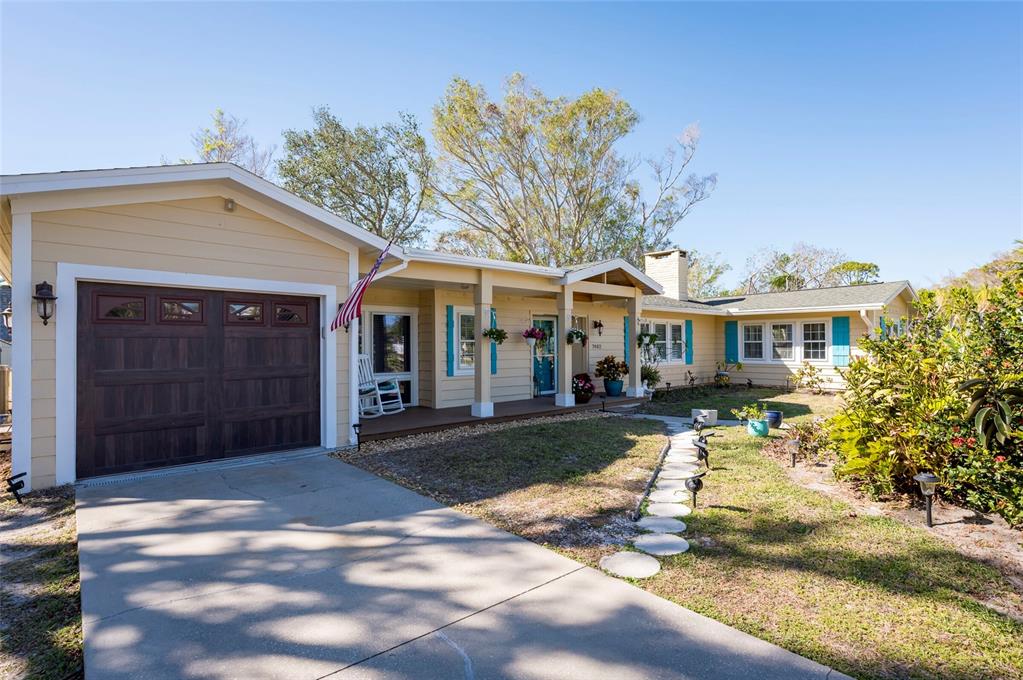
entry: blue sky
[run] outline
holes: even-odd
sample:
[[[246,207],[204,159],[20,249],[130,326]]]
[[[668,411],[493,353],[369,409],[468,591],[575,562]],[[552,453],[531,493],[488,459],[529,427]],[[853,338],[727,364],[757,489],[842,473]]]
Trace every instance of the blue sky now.
[[[695,168],[720,174],[717,192],[680,225],[675,239],[684,247],[725,252],[738,274],[749,254],[763,247],[787,247],[797,240],[842,249],[852,258],[879,262],[885,279],[908,278],[920,286],[981,263],[1023,236],[1023,71],[1023,7],[1018,4],[857,3],[503,4],[53,4],[4,2],[1,7],[0,172],[11,173],[153,164],[190,155],[189,135],[218,106],[248,120],[251,133],[264,142],[279,143],[281,129],[308,126],[311,106],[326,105],[349,122],[382,123],[405,109],[428,124],[432,107],[454,74],[482,83],[496,95],[506,75],[519,70],[550,94],[574,95],[595,86],[618,90],[639,112],[643,120],[622,148],[627,154],[658,155],[689,122],[698,121],[704,134]]]

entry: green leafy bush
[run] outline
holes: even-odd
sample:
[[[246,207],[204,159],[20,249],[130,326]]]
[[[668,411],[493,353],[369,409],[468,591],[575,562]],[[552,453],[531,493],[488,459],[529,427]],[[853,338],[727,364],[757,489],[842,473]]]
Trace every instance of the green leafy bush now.
[[[874,495],[916,491],[912,476],[921,471],[935,472],[942,480],[940,492],[976,510],[997,512],[1013,525],[1023,525],[1023,400],[1016,398],[1023,383],[1023,269],[1018,267],[1005,275],[999,285],[977,290],[965,287],[923,292],[904,333],[860,340],[867,357],[853,360],[845,373],[847,388],[844,397],[847,407],[828,423],[829,435],[842,461],[838,472],[859,479]]]
[[[654,365],[648,364],[641,365],[641,380],[646,382],[647,386],[652,389],[661,382],[661,375],[659,370]]]

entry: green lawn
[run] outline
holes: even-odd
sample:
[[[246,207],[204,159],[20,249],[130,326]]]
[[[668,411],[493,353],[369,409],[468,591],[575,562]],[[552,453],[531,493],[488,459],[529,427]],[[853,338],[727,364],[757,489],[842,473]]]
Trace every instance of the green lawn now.
[[[1023,613],[1022,597],[995,569],[963,556],[927,532],[884,517],[857,516],[849,505],[795,485],[782,467],[759,453],[762,442],[735,428],[718,428],[712,449],[715,468],[707,475],[697,511],[686,519],[692,551],[662,560],[662,572],[637,585],[694,610],[859,678],[1023,678],[1023,622],[999,612]]]
[[[763,403],[765,408],[784,411],[786,420],[797,423],[815,416],[831,416],[841,405],[841,396],[828,393],[819,395],[788,391],[783,388],[761,387],[747,388],[738,386],[725,388],[703,386],[695,388],[675,388],[669,393],[659,392],[655,399],[644,404],[642,410],[646,413],[668,416],[690,417],[692,408],[717,409],[719,419],[735,419],[730,410],[758,401]]]

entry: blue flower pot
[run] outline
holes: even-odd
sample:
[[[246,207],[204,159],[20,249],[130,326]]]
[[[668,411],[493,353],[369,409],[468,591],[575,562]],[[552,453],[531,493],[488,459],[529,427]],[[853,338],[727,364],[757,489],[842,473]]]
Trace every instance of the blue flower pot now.
[[[604,387],[606,395],[612,397],[616,397],[621,395],[624,383],[624,380],[610,380],[604,379]]]
[[[751,420],[747,421],[747,431],[749,435],[756,437],[766,437],[769,433],[769,422],[766,418],[762,420]]]
[[[770,428],[774,428],[776,429],[781,427],[783,419],[783,412],[779,410],[765,410],[765,418],[768,422]]]

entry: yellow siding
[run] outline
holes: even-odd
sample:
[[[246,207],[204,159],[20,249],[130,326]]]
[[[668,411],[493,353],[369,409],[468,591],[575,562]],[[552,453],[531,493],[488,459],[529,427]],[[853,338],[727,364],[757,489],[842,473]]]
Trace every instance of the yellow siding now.
[[[56,281],[56,262],[125,267],[337,286],[338,299],[343,301],[348,289],[348,253],[332,247],[238,204],[232,213],[225,212],[220,197],[33,213],[33,281]],[[55,454],[54,378],[55,374],[55,324],[44,325],[34,318],[32,377],[33,383],[32,452],[33,488],[40,488],[54,484]],[[349,430],[348,343],[341,337],[337,343],[338,445],[346,444]]]
[[[682,325],[684,330],[685,320],[691,320],[693,327],[693,364],[689,365],[685,363],[684,359],[663,361],[658,366],[662,383],[670,382],[674,386],[688,385],[688,372],[691,371],[696,378],[697,385],[712,382],[717,363],[723,356],[723,331],[719,334],[716,330],[716,317],[704,315],[689,315],[677,312],[664,312],[650,309],[643,312],[642,319],[644,323],[663,322]]]

